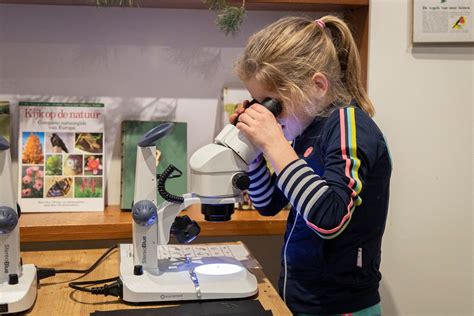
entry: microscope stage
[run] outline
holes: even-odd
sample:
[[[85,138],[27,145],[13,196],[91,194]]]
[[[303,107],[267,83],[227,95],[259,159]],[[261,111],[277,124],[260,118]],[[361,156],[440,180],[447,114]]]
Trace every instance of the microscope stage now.
[[[120,277],[123,283],[123,300],[129,302],[149,302],[224,299],[242,298],[251,296],[257,293],[257,280],[237,259],[229,257],[212,257],[194,258],[189,260],[172,258],[158,260],[158,270],[144,270],[142,275],[134,275],[134,270],[132,246],[123,243],[120,247]]]

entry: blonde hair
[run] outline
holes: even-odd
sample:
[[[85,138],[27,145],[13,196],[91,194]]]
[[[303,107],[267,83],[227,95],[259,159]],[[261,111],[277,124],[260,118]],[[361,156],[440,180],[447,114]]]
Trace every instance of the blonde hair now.
[[[315,88],[313,78],[314,74],[321,73],[325,75],[329,82],[328,93],[325,100],[319,100],[326,105],[333,102],[340,106],[346,106],[353,100],[372,117],[375,113],[375,109],[368,96],[362,83],[360,59],[357,47],[347,24],[339,18],[334,16],[324,16],[317,22],[305,17],[287,17],[274,22],[250,37],[243,55],[236,63],[235,69],[240,79],[244,81],[254,78],[269,90],[278,94],[285,105],[291,108],[301,105],[309,115],[321,115],[326,110],[314,106],[315,101],[310,91]]]

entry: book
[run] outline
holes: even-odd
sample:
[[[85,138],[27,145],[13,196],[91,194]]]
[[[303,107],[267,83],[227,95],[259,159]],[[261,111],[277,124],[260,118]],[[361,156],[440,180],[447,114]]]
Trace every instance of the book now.
[[[157,155],[157,175],[160,175],[171,163],[175,166],[182,172],[182,176],[177,178],[170,178],[166,184],[166,189],[172,194],[177,195],[181,195],[187,192],[187,123],[175,122],[174,127],[171,133],[156,141]],[[123,121],[121,126],[122,130],[122,158],[121,181],[121,201],[120,206],[122,210],[130,210],[134,201],[135,176],[137,144],[145,133],[164,122],[152,121]],[[158,205],[164,201],[157,191],[157,201]]]
[[[10,119],[9,102],[7,101],[0,101],[0,135],[7,139],[9,142],[10,140]]]
[[[229,123],[229,117],[234,113],[237,108],[239,104],[243,103],[244,100],[252,100],[251,96],[247,89],[243,88],[224,87],[222,91],[222,96],[221,98],[223,114],[222,119],[222,128]]]
[[[58,103],[36,102],[19,102],[19,167],[18,200],[23,212],[61,212],[104,211],[104,189],[105,185],[104,172],[104,146],[105,142],[104,127],[104,103]]]

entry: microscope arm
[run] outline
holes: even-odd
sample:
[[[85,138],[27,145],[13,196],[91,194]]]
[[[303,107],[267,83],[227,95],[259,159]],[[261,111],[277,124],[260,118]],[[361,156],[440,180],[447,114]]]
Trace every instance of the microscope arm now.
[[[249,183],[248,178],[242,170],[246,170],[247,164],[229,147],[217,144],[210,144],[197,151],[191,159],[191,185],[194,192],[185,194],[181,197],[176,197],[175,202],[165,202],[158,206],[156,202],[156,147],[154,143],[161,133],[170,129],[166,126],[162,128],[156,128],[146,134],[137,147],[136,173],[135,178],[134,204],[132,208],[133,228],[133,238],[134,274],[139,275],[145,270],[158,272],[158,245],[168,244],[171,230],[179,213],[191,205],[195,204],[218,205],[233,205],[241,199],[241,192],[248,188]],[[238,138],[235,134],[236,130],[231,128],[223,133]],[[229,137],[220,137],[223,143]]]
[[[0,181],[2,189],[0,192],[0,260],[2,263],[2,269],[0,269],[0,283],[4,281],[13,282],[12,277],[17,278],[21,277],[20,252],[19,221],[13,185],[13,180],[11,166],[10,150],[7,141],[0,137]]]

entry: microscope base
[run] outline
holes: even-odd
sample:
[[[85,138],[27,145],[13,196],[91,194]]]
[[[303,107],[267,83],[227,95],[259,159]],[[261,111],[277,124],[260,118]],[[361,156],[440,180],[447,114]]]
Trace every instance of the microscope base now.
[[[7,313],[15,313],[28,310],[35,302],[37,290],[36,271],[36,267],[31,264],[23,265],[23,273],[18,284],[12,285],[5,283],[0,284],[0,314]]]
[[[120,246],[120,277],[123,284],[123,300],[129,302],[150,302],[173,301],[229,299],[249,297],[257,293],[258,287],[256,278],[236,259],[229,257],[213,257],[193,258],[190,262],[183,259],[160,259],[158,263],[158,269],[154,270],[145,269],[141,275],[134,275],[132,245],[124,244]]]

